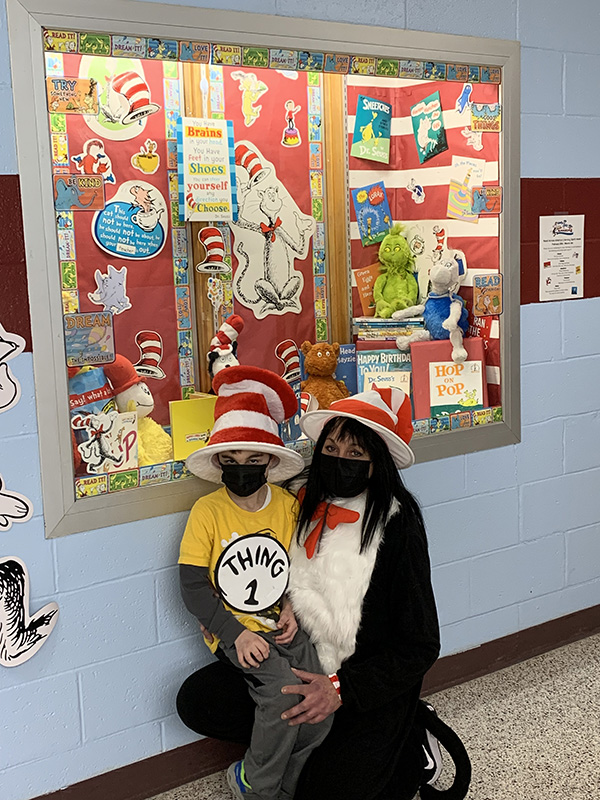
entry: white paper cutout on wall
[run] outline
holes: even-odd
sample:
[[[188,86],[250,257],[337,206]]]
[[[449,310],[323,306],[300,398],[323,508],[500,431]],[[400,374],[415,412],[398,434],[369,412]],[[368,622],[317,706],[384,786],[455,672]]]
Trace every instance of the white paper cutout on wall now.
[[[301,212],[293,198],[277,176],[274,166],[265,159],[253,142],[241,141],[235,145],[236,178],[238,182],[239,217],[237,221],[229,223],[234,236],[234,250],[238,263],[233,285],[235,297],[244,306],[250,309],[258,320],[267,316],[301,312],[300,297],[304,283],[304,275],[295,267],[294,260],[306,258],[311,238],[315,231],[315,220]]]
[[[482,135],[482,131],[474,131],[470,128],[466,127],[461,130],[461,134],[466,138],[466,145],[472,147],[477,151],[481,151],[483,148]]]
[[[268,89],[267,85],[262,81],[258,80],[254,73],[247,73],[238,70],[231,73],[232,79],[239,81],[239,88],[242,93],[242,99],[241,104],[245,127],[249,127],[259,118],[262,107],[254,105]]]
[[[98,268],[95,272],[95,277],[97,289],[94,293],[88,293],[88,298],[92,303],[103,306],[103,310],[112,312],[114,314],[119,314],[131,308],[132,307],[126,292],[126,285],[127,269],[124,265],[120,270],[109,264],[107,268],[107,273],[103,275]]]
[[[95,414],[75,415],[71,421],[72,429],[87,433],[87,438],[76,446],[79,451],[89,473],[97,474],[135,468],[137,464],[137,413],[133,412],[118,413],[114,410],[105,414]]]
[[[58,605],[54,602],[49,603],[30,617],[29,612],[30,578],[25,563],[17,557],[0,558],[0,665],[8,667],[18,666],[32,657],[43,645],[55,626],[58,619],[59,611]]]
[[[25,340],[20,336],[16,334],[7,332],[0,323],[0,413],[8,410],[17,404],[21,396],[21,388],[19,382],[12,374],[6,362],[20,354],[23,350],[25,346]]]
[[[0,475],[0,531],[8,531],[12,526],[13,522],[26,522],[31,518],[33,511],[32,505],[28,498],[19,493],[5,490],[2,475]]]

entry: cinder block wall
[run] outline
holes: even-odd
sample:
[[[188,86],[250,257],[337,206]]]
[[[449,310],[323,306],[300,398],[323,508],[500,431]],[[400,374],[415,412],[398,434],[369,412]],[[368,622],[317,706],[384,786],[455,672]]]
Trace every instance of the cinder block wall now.
[[[32,609],[55,599],[62,609],[59,624],[43,649],[24,666],[0,669],[0,781],[2,800],[25,800],[192,741],[174,714],[174,697],[183,678],[208,659],[195,627],[181,607],[174,565],[185,513],[52,540],[44,540],[35,405],[45,400],[35,396],[31,353],[25,353],[10,363],[24,390],[20,404],[0,416],[0,469],[7,486],[30,497],[36,510],[32,520],[0,535],[0,554],[18,556],[28,564],[32,582]],[[520,445],[413,467],[405,479],[425,507],[445,654],[456,652],[600,602],[600,424],[598,413],[600,350],[596,328],[600,299],[522,307],[523,441]],[[269,13],[521,40],[523,46],[522,177],[534,194],[546,191],[549,183],[538,186],[538,178],[592,178],[600,176],[600,156],[595,145],[599,112],[596,98],[600,60],[600,8],[595,0],[572,0],[567,9],[541,0],[451,0],[444,5],[435,0],[373,0],[366,11],[364,2],[268,0],[225,2],[205,0],[190,4]],[[24,269],[15,176],[17,172],[5,14],[1,4],[0,21],[0,274],[20,277]],[[8,281],[0,297],[0,323],[26,336],[28,312],[24,299],[11,293]],[[536,268],[534,232],[522,246]],[[586,270],[597,270],[595,252],[587,251]],[[535,210],[529,202],[524,211],[535,223]]]

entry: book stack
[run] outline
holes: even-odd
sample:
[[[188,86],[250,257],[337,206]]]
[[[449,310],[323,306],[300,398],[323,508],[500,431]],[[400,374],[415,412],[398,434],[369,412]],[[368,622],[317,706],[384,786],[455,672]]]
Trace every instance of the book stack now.
[[[355,336],[356,347],[357,351],[361,350],[384,349],[394,349],[396,345],[396,339],[400,336],[408,336],[417,330],[425,328],[423,317],[414,317],[403,320],[385,319],[370,317],[355,317],[353,323],[353,332]]]

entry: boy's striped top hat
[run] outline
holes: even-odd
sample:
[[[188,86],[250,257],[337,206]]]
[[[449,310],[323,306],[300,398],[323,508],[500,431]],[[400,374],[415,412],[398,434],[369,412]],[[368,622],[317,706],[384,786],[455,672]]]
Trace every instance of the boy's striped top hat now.
[[[160,106],[150,101],[150,90],[148,85],[144,79],[137,73],[133,71],[127,71],[116,76],[112,79],[111,86],[114,91],[124,96],[129,105],[129,111],[120,122],[123,124],[129,124],[160,110]]]
[[[305,465],[301,455],[285,447],[279,433],[279,425],[297,412],[297,398],[290,386],[279,376],[268,370],[247,366],[234,366],[217,373],[212,385],[217,397],[215,408],[215,423],[207,445],[191,454],[186,461],[187,468],[200,478],[217,483],[221,481],[221,470],[217,457],[219,453],[232,450],[254,451],[274,455],[280,460],[269,469],[269,480],[274,482],[284,480],[298,474]]]
[[[236,340],[243,329],[244,325],[243,319],[239,315],[233,314],[226,320],[222,324],[210,343],[209,352],[213,352],[218,351],[218,355],[226,355],[233,352],[233,345]]]
[[[400,389],[395,387],[387,387],[379,388],[373,383],[370,390],[333,402],[328,409],[321,409],[307,413],[301,416],[299,424],[303,432],[316,442],[326,422],[335,417],[351,417],[377,432],[385,442],[398,469],[414,465],[415,455],[409,445],[413,432],[410,398]]]
[[[137,374],[144,377],[159,379],[163,379],[166,377],[163,369],[159,366],[163,355],[163,344],[161,336],[157,332],[144,330],[137,333],[135,337],[135,341],[140,352],[140,360],[134,364],[134,368]]]
[[[275,349],[275,354],[279,360],[281,360],[284,366],[284,370],[283,379],[289,383],[295,383],[299,382],[301,377],[300,366],[300,357],[298,348],[295,342],[291,338],[280,342]]]
[[[217,227],[206,227],[201,229],[198,235],[199,240],[206,250],[205,260],[196,266],[196,270],[202,272],[228,272],[230,268],[224,260],[225,250],[225,244],[222,233]]]
[[[250,184],[257,183],[265,178],[270,173],[270,169],[263,166],[261,159],[256,151],[242,141],[235,146],[235,164],[243,168],[248,172]]]

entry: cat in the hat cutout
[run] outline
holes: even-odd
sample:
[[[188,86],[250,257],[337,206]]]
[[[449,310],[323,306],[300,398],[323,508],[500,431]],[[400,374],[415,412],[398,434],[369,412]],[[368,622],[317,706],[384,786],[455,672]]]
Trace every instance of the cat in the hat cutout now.
[[[120,416],[115,410],[105,414],[98,415],[92,414],[76,415],[71,419],[72,429],[86,431],[88,438],[79,444],[77,448],[86,465],[87,471],[93,474],[98,474],[116,469],[122,466],[125,460],[125,452],[122,445],[123,441],[123,427],[119,426]]]
[[[258,320],[267,316],[302,312],[300,297],[304,283],[302,272],[294,266],[295,259],[305,260],[316,225],[313,217],[303,214],[284,185],[277,177],[275,169],[263,156],[255,145],[247,141],[239,141],[235,147],[236,179],[238,183],[239,216],[237,221],[229,223],[234,236],[234,252],[238,260],[233,287],[236,299],[252,311]]]
[[[197,272],[224,273],[229,272],[230,268],[224,259],[225,253],[225,244],[222,232],[218,228],[209,226],[201,229],[198,234],[198,239],[205,249],[205,259],[196,266]]]
[[[134,368],[138,375],[145,377],[161,380],[166,377],[164,372],[160,365],[163,354],[163,342],[161,337],[157,332],[144,330],[137,333],[135,337],[135,341],[140,353],[140,359],[134,364]]]
[[[17,666],[27,661],[41,648],[52,631],[58,619],[59,609],[56,603],[52,602],[43,607],[32,616],[29,615],[29,604],[30,584],[29,575],[25,563],[17,557],[0,558],[0,665],[7,667]]]
[[[244,325],[242,318],[238,315],[233,314],[225,321],[224,321],[211,341],[207,355],[209,364],[208,368],[211,379],[220,371],[225,368],[235,366],[239,364],[237,357],[238,336],[243,329]]]
[[[151,97],[152,91],[144,71],[143,62],[137,59],[123,58],[118,59],[84,55],[81,59],[79,70],[79,77],[92,78],[97,81],[100,112],[96,116],[84,115],[85,122],[96,136],[117,141],[125,141],[138,136],[143,132],[149,116],[159,111],[161,107]]]
[[[25,346],[25,340],[19,335],[7,332],[0,323],[0,413],[8,410],[17,404],[21,395],[21,388],[19,382],[12,374],[7,363],[7,361],[16,357],[22,352]]]

